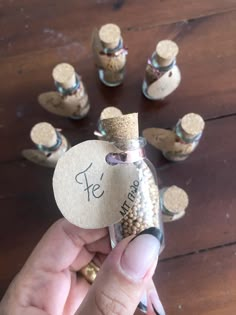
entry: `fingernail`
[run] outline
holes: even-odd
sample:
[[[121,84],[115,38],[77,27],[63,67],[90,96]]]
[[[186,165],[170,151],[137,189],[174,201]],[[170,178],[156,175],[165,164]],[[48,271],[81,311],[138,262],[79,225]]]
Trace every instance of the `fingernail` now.
[[[161,230],[155,227],[151,227],[147,229],[146,229],[141,232],[131,240],[131,241],[135,239],[137,237],[144,234],[148,234],[152,235],[158,239],[161,244],[163,240],[163,235],[161,231],[159,231]]]
[[[143,312],[143,313],[147,313],[147,295],[145,292],[142,296],[140,303],[138,305],[139,310]]]
[[[134,280],[139,280],[143,278],[149,270],[155,261],[157,261],[160,249],[160,240],[156,237],[155,232],[156,228],[152,228],[152,230],[149,229],[145,230],[134,238],[128,245],[122,256],[121,261],[121,267],[128,277],[132,278]]]
[[[139,302],[138,307],[139,310],[144,313],[147,313],[147,306],[142,303],[143,302]]]
[[[150,300],[154,311],[156,315],[165,315],[165,312],[162,304],[156,291],[152,291],[149,295]]]

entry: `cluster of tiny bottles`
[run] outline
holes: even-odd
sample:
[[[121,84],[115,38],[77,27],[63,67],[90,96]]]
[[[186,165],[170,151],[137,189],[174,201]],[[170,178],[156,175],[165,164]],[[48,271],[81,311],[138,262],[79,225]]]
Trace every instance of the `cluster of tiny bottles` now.
[[[135,192],[135,203],[131,210],[118,222],[109,227],[111,242],[113,247],[122,239],[131,235],[135,235],[150,227],[156,227],[159,231],[159,236],[162,251],[164,245],[163,222],[171,222],[183,217],[189,202],[187,193],[182,189],[174,185],[169,187],[158,188],[158,180],[155,168],[145,156],[144,147],[147,142],[159,150],[167,160],[177,162],[185,160],[196,148],[201,138],[205,125],[201,116],[195,113],[189,113],[180,118],[172,129],[150,128],[143,130],[143,138],[139,136],[138,117],[137,113],[133,113],[124,115],[118,107],[110,106],[104,109],[98,118],[97,129],[94,134],[98,139],[111,142],[128,156],[130,154],[135,157],[132,161],[138,171],[139,184]],[[51,113],[76,120],[84,118],[90,110],[90,103],[84,82],[73,66],[67,63],[60,63],[53,68],[52,77],[55,84],[55,90],[42,93],[38,97],[38,102],[43,108]],[[113,88],[122,84],[126,75],[126,67],[128,48],[124,42],[119,26],[112,24],[106,24],[99,29],[95,29],[92,35],[92,46],[93,56],[99,79],[105,85]],[[157,43],[156,48],[147,61],[142,84],[140,88],[146,98],[152,101],[162,100],[176,90],[181,80],[181,74],[176,61],[176,57],[179,51],[177,44],[170,40],[162,40]],[[31,128],[30,137],[36,148],[22,151],[23,156],[30,161],[43,166],[54,168],[62,155],[70,149],[70,144],[59,129],[47,122],[40,122]],[[82,272],[91,283],[94,279],[99,269],[93,263]]]

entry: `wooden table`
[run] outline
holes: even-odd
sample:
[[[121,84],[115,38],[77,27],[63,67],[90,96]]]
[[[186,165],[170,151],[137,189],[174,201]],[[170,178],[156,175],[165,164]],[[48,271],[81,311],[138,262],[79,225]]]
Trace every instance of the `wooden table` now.
[[[47,121],[60,128],[73,144],[92,138],[101,109],[108,105],[119,106],[124,113],[139,111],[141,129],[148,127],[172,127],[183,114],[194,112],[201,114],[206,122],[205,134],[196,152],[185,162],[177,164],[167,163],[154,148],[148,148],[149,158],[157,168],[161,186],[175,184],[185,189],[190,197],[190,204],[186,216],[178,222],[166,224],[166,248],[162,255],[155,280],[168,315],[184,314],[235,315],[236,301],[236,159],[234,138],[236,131],[236,0],[154,0],[118,1],[100,0],[94,1],[70,0],[66,1],[46,0],[33,0],[11,1],[1,0],[0,36],[1,88],[0,113],[1,148],[0,165],[0,249],[0,294],[2,295],[13,277],[21,268],[27,257],[44,232],[60,215],[54,200],[51,182],[53,170],[34,165],[21,158],[21,149],[33,147],[29,137],[30,128],[37,122]],[[88,117],[78,122],[58,117],[43,110],[37,103],[37,94],[54,88],[51,73],[53,66],[63,61],[73,64],[81,75],[87,85],[92,107]],[[117,88],[104,87],[99,81],[94,67],[90,45],[90,39],[93,28],[108,22],[114,22],[121,26],[125,42],[129,48],[127,74],[124,84]],[[158,40],[167,38],[175,40],[180,48],[178,63],[182,73],[182,81],[179,89],[163,102],[151,102],[142,97],[141,86],[146,62]]]

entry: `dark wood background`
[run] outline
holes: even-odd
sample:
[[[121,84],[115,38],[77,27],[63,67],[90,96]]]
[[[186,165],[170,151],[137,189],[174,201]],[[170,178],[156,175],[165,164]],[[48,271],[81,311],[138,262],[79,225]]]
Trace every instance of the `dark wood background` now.
[[[148,148],[149,158],[157,168],[161,186],[175,184],[185,189],[190,197],[190,205],[183,220],[165,225],[166,239],[166,248],[162,255],[155,280],[168,315],[184,314],[199,315],[235,315],[236,303],[236,155],[234,136],[236,129],[236,0],[148,0],[115,0],[69,0],[65,1],[47,0],[2,0],[0,6],[0,96],[0,139],[1,143],[0,172],[0,295],[3,295],[12,278],[20,269],[31,251],[47,228],[60,216],[53,197],[51,182],[53,171],[27,162],[21,156],[21,150],[32,147],[29,137],[30,128],[37,122],[47,121],[60,128],[73,144],[92,138],[101,109],[108,105],[118,106],[125,113],[137,110],[140,114],[140,130],[147,127],[172,127],[181,116],[189,112],[201,113],[206,122],[206,130],[199,147],[189,159],[179,164],[167,163],[154,148]],[[51,73],[53,66],[64,61],[74,64],[87,86],[92,107],[88,117],[77,122],[55,116],[43,110],[37,103],[37,94],[54,88]],[[126,78],[123,85],[117,88],[107,88],[99,82],[93,62],[90,46],[90,39],[93,28],[108,22],[117,23],[122,29],[123,36],[129,50]],[[156,46],[157,41],[166,38],[175,40],[180,48],[178,63],[182,73],[182,81],[178,90],[162,102],[150,102],[142,96],[141,87],[146,61]]]

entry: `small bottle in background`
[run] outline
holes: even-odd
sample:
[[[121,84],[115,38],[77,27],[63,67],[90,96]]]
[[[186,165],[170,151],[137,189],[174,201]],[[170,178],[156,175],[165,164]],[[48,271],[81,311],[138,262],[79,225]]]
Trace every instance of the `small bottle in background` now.
[[[39,95],[38,100],[41,106],[45,109],[52,113],[62,116],[67,117],[74,119],[80,119],[86,116],[90,110],[90,106],[88,96],[84,84],[72,65],[65,63],[61,63],[54,67],[52,74],[55,84],[57,92],[49,92],[43,93]]]
[[[179,120],[174,130],[176,137],[174,144],[171,148],[162,152],[166,159],[177,162],[185,160],[191,153],[195,150],[199,143],[205,126],[205,123],[203,119],[200,115],[193,113],[189,113]]]
[[[98,131],[94,131],[94,135],[98,137],[99,139],[103,140],[107,140],[106,133],[102,125],[102,120],[115,117],[122,116],[122,114],[121,110],[116,107],[112,106],[108,106],[110,107],[105,107],[101,113],[98,122],[97,127]]]
[[[42,166],[50,167],[54,168],[56,166],[57,162],[62,155],[70,148],[70,145],[65,137],[61,133],[59,129],[55,129],[52,125],[46,122],[42,122],[37,124],[31,129],[30,136],[32,142],[36,145],[37,149],[33,149],[23,150],[22,155],[27,159],[33,162]]]
[[[160,191],[160,202],[162,214],[162,218],[163,222],[169,222],[177,220],[181,218],[185,215],[185,211],[188,206],[189,202],[189,199],[187,193],[182,189],[178,187],[173,185],[173,186],[162,188]]]
[[[95,30],[93,34],[93,46],[94,56],[95,62],[98,68],[98,72],[100,81],[106,85],[112,87],[118,86],[123,82],[125,74],[126,56],[128,52],[126,48],[124,48],[123,40],[121,36],[121,32],[119,26],[112,24],[106,24],[101,27],[99,31]]]
[[[147,66],[145,72],[145,77],[143,83],[142,89],[143,93],[148,99],[153,100],[161,100],[169,95],[179,86],[181,79],[181,74],[179,69],[176,63],[176,57],[178,53],[179,49],[176,43],[170,40],[163,40],[158,43],[154,52],[151,57],[148,61]]]
[[[148,128],[143,131],[143,135],[149,143],[161,151],[165,158],[171,161],[177,162],[182,161],[188,158],[191,153],[195,150],[199,143],[202,136],[205,125],[203,118],[199,115],[194,113],[189,113],[179,120],[177,124],[173,130],[169,130],[157,128]]]

